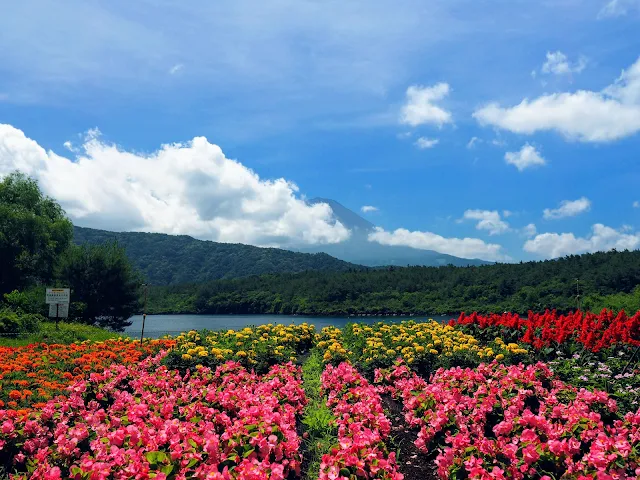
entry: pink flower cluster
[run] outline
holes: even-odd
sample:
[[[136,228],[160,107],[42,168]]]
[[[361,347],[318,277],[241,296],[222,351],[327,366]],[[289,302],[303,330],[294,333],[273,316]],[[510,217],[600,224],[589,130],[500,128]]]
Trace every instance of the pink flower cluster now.
[[[273,366],[263,377],[251,373],[235,362],[224,363],[214,371],[203,367],[183,376],[160,365],[160,355],[136,365],[115,365],[100,374],[92,373],[88,381],[74,384],[67,399],[51,400],[41,411],[18,423],[8,419],[5,411],[0,410],[0,461],[16,472],[14,479],[26,478],[52,480],[63,478],[82,479],[199,479],[284,479],[291,473],[300,474],[300,439],[296,431],[296,419],[306,403],[299,368],[291,364]]]
[[[436,461],[440,478],[497,479],[525,479],[628,480],[640,478],[640,411],[621,417],[616,413],[616,402],[604,392],[579,390],[553,378],[553,374],[545,364],[504,366],[495,362],[473,369],[437,370],[428,384],[404,365],[398,364],[391,369],[376,371],[376,382],[382,385],[379,390],[388,391],[403,401],[407,423],[420,429],[416,445],[426,453],[431,448],[440,448]]]
[[[339,447],[334,448],[330,453],[323,456],[320,468],[319,480],[379,479],[390,480],[403,480],[403,475],[397,471],[394,452],[388,453],[384,443],[391,430],[391,423],[384,414],[381,399],[375,388],[364,379],[355,368],[347,363],[342,363],[338,366],[327,365],[322,375],[322,388],[328,399],[327,404],[335,414],[338,427]]]

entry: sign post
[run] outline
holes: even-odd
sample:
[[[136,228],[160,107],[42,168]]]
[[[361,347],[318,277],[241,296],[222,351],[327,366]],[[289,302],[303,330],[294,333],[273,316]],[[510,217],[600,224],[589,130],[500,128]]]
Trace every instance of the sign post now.
[[[144,301],[143,314],[142,325],[140,341],[140,345],[142,345],[144,332],[145,322],[146,318],[147,302],[147,284],[143,284],[144,292]]]
[[[56,320],[56,329],[58,329],[59,318],[67,318],[68,316],[70,299],[70,288],[46,288],[46,303],[49,304],[49,317],[54,317]]]

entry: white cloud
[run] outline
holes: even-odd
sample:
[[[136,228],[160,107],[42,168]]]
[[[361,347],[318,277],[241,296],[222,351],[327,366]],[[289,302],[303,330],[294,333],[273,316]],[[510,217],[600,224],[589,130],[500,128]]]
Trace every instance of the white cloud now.
[[[565,200],[561,202],[559,207],[555,209],[545,209],[543,212],[543,217],[548,220],[552,220],[575,216],[590,210],[591,206],[590,200],[583,196],[582,198],[572,201]]]
[[[568,138],[588,142],[608,142],[632,135],[640,131],[640,57],[636,62],[623,72],[616,82],[599,92],[580,90],[573,93],[564,93],[546,94],[532,100],[525,99],[519,104],[505,109],[496,103],[490,104],[475,111],[473,115],[480,124],[489,125],[521,134],[533,134],[540,131],[555,130]]]
[[[532,237],[536,235],[537,231],[536,225],[532,223],[526,225],[522,230],[524,234],[528,237]]]
[[[183,64],[176,64],[172,66],[169,71],[169,74],[173,75],[183,70],[184,66]]]
[[[418,138],[414,145],[420,149],[427,149],[432,148],[438,144],[440,140],[436,139],[432,139],[424,137],[419,137],[421,138]]]
[[[504,158],[507,164],[513,165],[520,171],[533,167],[541,166],[546,164],[545,160],[536,149],[535,147],[527,143],[517,152],[505,152]]]
[[[565,54],[560,51],[546,53],[546,60],[542,67],[542,72],[546,74],[563,75],[569,75],[573,73],[579,73],[583,71],[587,64],[586,57],[581,56],[576,63],[571,64]]]
[[[405,132],[399,133],[395,136],[399,139],[402,140],[409,138],[413,135],[413,132],[409,131]]]
[[[361,207],[361,211],[364,213],[367,213],[376,212],[380,209],[376,208],[378,207],[367,205]]]
[[[513,215],[513,212],[508,210],[503,210],[502,215],[506,218],[507,218]]]
[[[598,18],[616,17],[621,16],[628,14],[631,10],[640,10],[640,0],[610,0],[599,12]]]
[[[636,208],[640,208],[640,201],[634,201],[633,203],[633,207]]]
[[[476,138],[475,136],[471,138],[467,144],[467,148],[470,149],[471,149],[475,148],[476,144],[480,143],[483,141],[477,137]]]
[[[76,152],[77,150],[70,141],[65,141],[63,144],[64,148],[71,152]]]
[[[90,132],[78,155],[73,159],[66,158],[43,148],[14,127],[0,124],[0,177],[17,169],[37,179],[45,193],[58,200],[74,222],[80,225],[116,230],[133,230],[192,235],[196,238],[261,245],[286,245],[340,242],[349,237],[349,231],[341,224],[332,220],[332,211],[327,204],[307,205],[304,200],[297,197],[298,187],[285,179],[265,180],[239,162],[226,158],[221,149],[202,136],[185,143],[164,145],[156,151],[148,154],[128,152],[100,140],[97,129]]]
[[[498,147],[503,147],[507,145],[506,141],[499,139],[493,139],[491,142],[492,145]]]
[[[406,102],[401,111],[401,115],[400,119],[401,123],[413,126],[417,126],[425,124],[431,124],[439,126],[452,122],[452,117],[450,112],[435,104],[437,102],[444,99],[450,92],[450,86],[446,83],[439,83],[432,86],[426,87],[414,85],[409,87],[406,92]]]
[[[436,251],[440,253],[452,255],[464,258],[477,258],[490,261],[506,261],[511,259],[503,253],[501,245],[495,244],[489,244],[480,239],[474,238],[446,238],[431,232],[411,231],[401,228],[392,232],[388,232],[381,228],[377,227],[375,231],[370,233],[368,237],[369,241],[376,242],[384,245],[407,246],[419,249],[430,250]]]
[[[621,250],[632,250],[640,248],[640,233],[628,233],[623,229],[617,230],[602,224],[594,224],[590,235],[586,237],[577,237],[572,233],[546,233],[538,235],[525,243],[524,250],[538,255],[544,258],[556,258],[568,255],[616,249]]]
[[[478,210],[466,210],[464,213],[463,218],[469,220],[477,220],[476,229],[481,230],[487,230],[490,236],[504,233],[510,230],[509,224],[501,219],[500,213],[498,211]]]

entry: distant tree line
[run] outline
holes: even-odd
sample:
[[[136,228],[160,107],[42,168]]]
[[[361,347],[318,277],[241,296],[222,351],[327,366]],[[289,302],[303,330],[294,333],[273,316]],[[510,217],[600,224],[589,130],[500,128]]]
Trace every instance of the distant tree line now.
[[[567,311],[577,308],[577,284],[579,288],[581,306],[596,310],[604,307],[635,308],[640,297],[640,289],[633,291],[640,283],[640,251],[609,252],[569,256],[558,260],[466,267],[413,267],[341,272],[307,272],[295,274],[266,275],[196,284],[151,288],[148,311],[156,313],[261,313],[318,315],[373,314],[402,314],[427,315],[447,314],[462,311],[495,312],[510,311],[522,313],[552,309]]]

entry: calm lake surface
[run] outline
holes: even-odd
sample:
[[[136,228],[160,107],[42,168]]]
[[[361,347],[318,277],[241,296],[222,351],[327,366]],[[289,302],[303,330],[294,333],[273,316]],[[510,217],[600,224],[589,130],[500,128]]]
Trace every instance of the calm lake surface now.
[[[270,315],[257,315],[148,315],[145,324],[145,337],[156,338],[169,334],[177,334],[185,331],[207,329],[211,330],[230,329],[236,330],[249,326],[256,326],[270,323],[289,324],[300,324],[306,322],[314,325],[318,331],[322,328],[328,326],[344,327],[348,322],[373,323],[382,321],[389,322],[397,322],[409,319],[421,320],[432,319],[438,321],[445,322],[458,316],[400,317],[387,316],[375,317],[326,317],[304,316]],[[132,325],[126,328],[125,332],[133,336],[140,336],[142,324],[142,315],[131,316]]]

